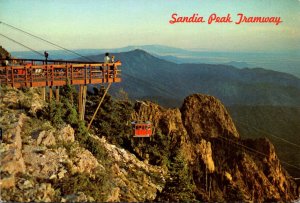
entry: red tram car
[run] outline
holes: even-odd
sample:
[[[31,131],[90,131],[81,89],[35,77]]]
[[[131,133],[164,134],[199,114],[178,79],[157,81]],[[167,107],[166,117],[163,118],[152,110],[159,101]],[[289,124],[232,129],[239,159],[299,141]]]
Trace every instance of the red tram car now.
[[[148,122],[132,122],[132,129],[133,137],[151,137],[153,132],[152,127],[152,126],[151,122],[147,121]]]

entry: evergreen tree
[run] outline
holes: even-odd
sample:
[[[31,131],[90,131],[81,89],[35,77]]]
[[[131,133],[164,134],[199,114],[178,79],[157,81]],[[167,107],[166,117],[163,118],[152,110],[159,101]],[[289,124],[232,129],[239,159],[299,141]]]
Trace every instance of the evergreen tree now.
[[[187,164],[183,157],[178,152],[177,154],[172,162],[171,161],[169,172],[169,177],[165,186],[165,187],[162,192],[159,196],[158,201],[170,201],[174,202],[189,201],[195,201],[195,196],[193,192],[195,187],[194,183]]]

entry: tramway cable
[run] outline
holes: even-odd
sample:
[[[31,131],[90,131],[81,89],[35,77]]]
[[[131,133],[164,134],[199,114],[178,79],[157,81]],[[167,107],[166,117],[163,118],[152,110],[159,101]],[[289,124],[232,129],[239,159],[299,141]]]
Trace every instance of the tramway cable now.
[[[4,21],[0,21],[0,24],[2,24],[16,30],[26,34],[30,36],[43,41],[48,43],[52,45],[60,48],[64,50],[74,54],[78,56],[82,57],[89,60],[89,61],[96,62],[87,57],[76,52],[63,47],[55,43],[51,42],[50,41],[43,38],[30,33],[26,31],[11,25],[3,22]]]
[[[249,125],[243,122],[237,121],[235,122],[242,124],[255,130],[266,134],[276,138],[284,142],[297,147],[300,148],[300,145],[293,143],[290,141],[275,135],[267,132],[263,130]]]
[[[268,155],[254,149],[243,144],[236,142],[232,140],[219,135],[217,135],[219,136],[215,138],[220,138],[218,137],[222,138],[222,139],[230,142],[246,149],[252,152],[260,155],[266,157],[268,157]],[[300,170],[300,167],[297,166],[284,161],[280,160],[281,163],[288,165],[296,169]]]
[[[74,51],[68,49],[60,45],[54,43],[41,37],[35,35],[26,31],[16,27],[8,24],[1,21],[0,20],[0,24],[2,24],[12,28],[16,30],[24,33],[30,36],[38,39],[55,46],[64,50],[72,53],[77,55],[78,56],[82,57],[90,61],[91,62],[97,62],[92,59],[83,55],[80,54]],[[123,75],[134,78],[137,80],[138,80],[145,84],[151,85],[150,82],[147,82],[141,79],[125,73],[122,73],[122,75]],[[169,94],[169,91],[166,90],[160,87],[156,87],[157,89],[161,91]],[[27,48],[31,50],[33,50],[33,49],[26,47]],[[40,52],[39,54],[41,55]],[[16,43],[18,43],[17,41]],[[36,52],[38,51],[36,51],[34,50]]]
[[[23,44],[5,35],[0,33],[1,36],[9,40],[22,46],[30,50],[35,53],[44,57],[44,54],[41,53]]]

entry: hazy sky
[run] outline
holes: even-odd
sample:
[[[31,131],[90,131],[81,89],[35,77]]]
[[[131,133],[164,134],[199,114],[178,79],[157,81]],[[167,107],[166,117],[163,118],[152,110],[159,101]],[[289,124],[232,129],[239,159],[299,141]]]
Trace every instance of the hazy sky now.
[[[300,43],[300,0],[79,0],[0,0],[0,20],[4,22],[25,30],[67,48],[73,49],[88,48],[115,48],[130,45],[159,44],[189,49],[233,51],[287,51],[299,49]],[[213,12],[220,16],[230,13],[234,22],[238,19],[237,13],[242,13],[248,16],[280,16],[283,22],[277,26],[272,23],[268,24],[244,24],[238,25],[232,24],[178,24],[170,25],[169,21],[173,13],[180,15],[190,16],[197,13],[207,19]],[[37,50],[52,49],[49,45],[34,39],[0,24],[0,32]],[[0,44],[10,51],[17,50],[27,50],[22,47],[11,42],[0,36]]]

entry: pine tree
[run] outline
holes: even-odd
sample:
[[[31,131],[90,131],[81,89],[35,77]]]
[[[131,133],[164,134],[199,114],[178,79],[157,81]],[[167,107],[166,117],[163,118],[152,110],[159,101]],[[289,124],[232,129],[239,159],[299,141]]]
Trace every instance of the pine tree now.
[[[175,160],[170,163],[169,177],[165,186],[165,187],[160,195],[158,199],[160,201],[170,201],[174,202],[189,201],[194,201],[195,199],[194,193],[193,193],[195,186],[187,164],[183,157],[178,153],[174,159]]]

